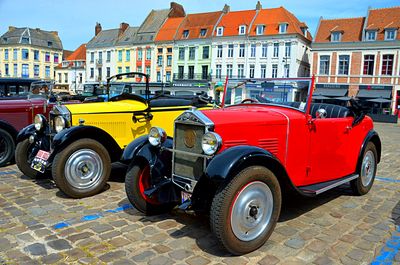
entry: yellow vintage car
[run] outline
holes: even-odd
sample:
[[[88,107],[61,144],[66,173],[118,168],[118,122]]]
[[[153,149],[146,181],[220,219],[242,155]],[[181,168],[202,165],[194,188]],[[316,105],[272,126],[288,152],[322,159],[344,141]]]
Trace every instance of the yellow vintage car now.
[[[24,174],[31,177],[47,174],[51,174],[57,186],[67,195],[74,198],[81,198],[94,195],[103,190],[110,175],[111,169],[111,163],[121,161],[122,152],[132,140],[146,142],[150,127],[157,126],[165,128],[168,134],[173,136],[173,127],[174,121],[182,112],[191,108],[213,108],[210,98],[204,95],[178,97],[162,94],[150,98],[148,76],[140,73],[118,74],[108,80],[108,85],[114,78],[119,79],[128,77],[133,78],[142,77],[146,79],[146,86],[144,91],[139,88],[130,90],[131,93],[123,93],[117,96],[109,98],[107,102],[80,104],[58,105],[53,108],[48,118],[42,115],[36,115],[33,124],[23,129],[17,137],[16,158],[17,165]]]

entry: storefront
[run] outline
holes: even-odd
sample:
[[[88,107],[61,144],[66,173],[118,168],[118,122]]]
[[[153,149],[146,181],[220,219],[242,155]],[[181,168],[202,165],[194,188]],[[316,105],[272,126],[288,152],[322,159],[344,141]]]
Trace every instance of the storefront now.
[[[173,82],[171,88],[170,88],[174,95],[193,95],[203,93],[208,93],[209,91],[210,86],[208,82],[204,82],[186,81],[181,81],[177,82]]]
[[[317,102],[322,102],[334,104],[339,105],[346,105],[350,98],[346,96],[348,95],[349,85],[341,84],[316,84],[316,87],[313,94],[313,99]]]

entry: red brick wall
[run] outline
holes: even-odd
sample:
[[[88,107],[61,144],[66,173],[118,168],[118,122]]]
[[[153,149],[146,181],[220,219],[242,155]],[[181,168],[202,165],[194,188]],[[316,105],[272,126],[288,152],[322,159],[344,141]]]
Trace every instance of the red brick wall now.
[[[358,85],[350,85],[349,88],[348,96],[350,97],[354,97],[356,96],[359,89],[358,90]]]
[[[380,75],[380,66],[381,68],[380,61],[380,52],[378,52],[376,56],[375,65],[375,73],[373,73],[377,76]]]
[[[318,57],[319,57],[318,53],[313,53],[313,73],[311,74],[316,75],[318,74],[317,70],[318,72],[318,61],[319,63]]]
[[[350,74],[353,75],[359,75],[360,73],[361,66],[362,62],[362,53],[360,52],[353,52],[351,56],[351,65]]]
[[[333,52],[331,56],[331,64],[330,75],[336,75],[337,61],[337,53],[335,52]]]
[[[337,79],[337,83],[347,83],[348,78],[346,77],[338,77]]]

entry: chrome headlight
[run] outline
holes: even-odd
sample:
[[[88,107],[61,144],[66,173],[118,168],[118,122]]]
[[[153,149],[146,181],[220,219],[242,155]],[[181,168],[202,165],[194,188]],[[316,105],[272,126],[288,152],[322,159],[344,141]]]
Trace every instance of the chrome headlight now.
[[[34,118],[34,126],[37,131],[39,131],[44,127],[45,121],[45,117],[43,115],[39,114],[37,114]]]
[[[63,130],[66,126],[66,122],[64,117],[60,116],[56,116],[58,117],[55,117],[54,123],[54,127],[57,133],[58,133]]]
[[[152,127],[150,130],[148,137],[149,143],[154,146],[158,146],[166,140],[167,136],[166,132],[162,128],[156,127]]]
[[[212,132],[208,132],[203,136],[202,141],[202,146],[203,152],[207,155],[212,155],[216,153],[218,151],[222,144],[222,138],[216,133]]]

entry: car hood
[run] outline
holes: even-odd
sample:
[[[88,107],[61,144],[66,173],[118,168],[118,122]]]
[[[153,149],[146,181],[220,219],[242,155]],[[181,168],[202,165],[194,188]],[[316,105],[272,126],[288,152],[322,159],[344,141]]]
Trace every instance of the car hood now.
[[[19,99],[5,100],[1,100],[0,103],[0,107],[1,109],[13,107],[17,108],[20,107],[29,107],[33,105],[43,105],[43,103],[47,101],[46,99],[42,99],[38,98],[39,99]]]
[[[122,101],[112,102],[86,103],[84,104],[69,104],[65,105],[72,114],[83,114],[94,113],[92,114],[101,113],[110,113],[140,111],[147,109],[147,104],[138,101],[130,100],[120,100]]]

